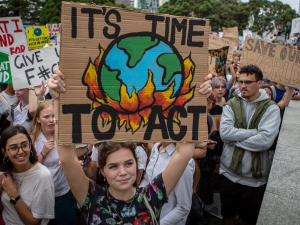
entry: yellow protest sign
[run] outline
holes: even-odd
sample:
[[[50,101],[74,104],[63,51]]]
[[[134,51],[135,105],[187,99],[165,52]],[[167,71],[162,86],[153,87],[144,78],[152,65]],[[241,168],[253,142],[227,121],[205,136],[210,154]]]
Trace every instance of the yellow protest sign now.
[[[27,27],[26,30],[27,35],[28,47],[31,49],[36,49],[43,48],[47,43],[48,45],[50,44],[50,40],[48,28],[47,26],[38,26],[34,27]]]

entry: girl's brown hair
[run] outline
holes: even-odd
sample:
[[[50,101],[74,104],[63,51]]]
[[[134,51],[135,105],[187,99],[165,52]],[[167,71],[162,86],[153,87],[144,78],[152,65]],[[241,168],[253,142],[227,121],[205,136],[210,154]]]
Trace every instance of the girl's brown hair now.
[[[34,144],[38,136],[42,130],[41,131],[41,127],[40,123],[37,122],[37,118],[40,116],[41,112],[42,111],[47,108],[51,106],[54,107],[53,101],[51,100],[47,100],[43,102],[37,107],[36,113],[33,119],[31,128],[29,132],[29,133],[32,137],[32,143]]]
[[[193,158],[195,165],[195,171],[193,177],[193,193],[195,193],[196,192],[198,188],[198,184],[200,180],[201,175],[200,173],[200,169],[196,159],[194,158]]]
[[[121,148],[125,148],[129,150],[130,150],[134,157],[136,164],[136,177],[137,179],[139,175],[138,166],[138,161],[137,156],[135,150],[137,145],[133,142],[116,142],[108,141],[100,144],[98,148],[98,170],[97,174],[96,183],[100,186],[109,186],[109,185],[100,171],[100,169],[103,169],[106,164],[107,157],[112,153],[117,151]],[[136,180],[133,185],[135,188],[137,185]]]
[[[30,151],[29,153],[28,151],[29,156],[29,160],[31,164],[33,164],[38,161],[36,151],[32,142],[31,138],[26,129],[22,126],[18,126],[11,126],[5,129],[1,135],[0,144],[0,150],[1,148],[0,155],[0,163],[1,161],[0,171],[9,172],[11,172],[13,170],[14,166],[10,160],[5,159],[4,152],[7,151],[6,148],[6,144],[9,139],[19,133],[26,135],[27,139],[31,146]],[[2,162],[6,162],[7,163],[2,163]]]

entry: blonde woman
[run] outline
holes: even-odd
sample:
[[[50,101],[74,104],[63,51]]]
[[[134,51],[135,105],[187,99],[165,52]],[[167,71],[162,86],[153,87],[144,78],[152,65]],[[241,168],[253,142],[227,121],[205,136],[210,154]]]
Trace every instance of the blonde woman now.
[[[32,127],[30,131],[35,148],[38,155],[38,161],[46,166],[50,171],[53,177],[55,188],[55,220],[51,220],[49,224],[54,224],[73,225],[76,223],[77,219],[74,202],[74,199],[67,181],[62,168],[59,164],[59,158],[58,153],[54,139],[54,108],[52,100],[47,100],[41,103],[37,108],[35,117],[33,118],[33,122]]]

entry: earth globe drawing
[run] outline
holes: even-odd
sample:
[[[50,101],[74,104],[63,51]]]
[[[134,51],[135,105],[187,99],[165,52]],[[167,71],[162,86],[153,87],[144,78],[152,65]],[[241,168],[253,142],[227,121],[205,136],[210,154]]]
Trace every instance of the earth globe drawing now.
[[[127,91],[130,97],[134,89],[138,93],[147,83],[149,76],[149,71],[151,71],[153,75],[153,81],[156,91],[163,91],[167,90],[170,84],[174,83],[174,92],[171,97],[174,97],[181,87],[181,83],[183,80],[183,59],[174,46],[172,46],[162,40],[161,36],[146,32],[142,33],[132,34],[119,37],[119,38],[111,43],[106,50],[106,54],[104,54],[102,64],[98,73],[99,83],[101,83],[104,92],[108,94],[114,100],[120,101],[119,90],[123,82],[127,88]],[[114,89],[111,88],[113,85]]]
[[[146,126],[153,106],[160,106],[165,118],[167,118],[170,109],[175,106],[183,106],[193,98],[195,87],[191,87],[195,69],[195,65],[191,59],[191,54],[184,59],[174,45],[165,40],[162,36],[149,32],[141,32],[122,35],[115,39],[104,49],[99,45],[100,54],[94,62],[90,61],[83,75],[82,81],[84,85],[88,86],[87,97],[93,101],[93,108],[99,107],[105,105],[113,107],[117,114],[120,128],[126,123],[126,130],[132,130],[133,134],[140,127],[142,123]],[[104,123],[111,120],[110,115],[103,112],[101,116]],[[179,123],[176,113],[173,119],[174,122]]]

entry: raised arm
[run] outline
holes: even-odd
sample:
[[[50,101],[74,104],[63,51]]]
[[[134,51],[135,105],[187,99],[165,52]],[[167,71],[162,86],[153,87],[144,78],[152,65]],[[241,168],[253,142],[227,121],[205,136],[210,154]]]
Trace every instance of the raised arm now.
[[[75,145],[68,145],[70,146],[63,145],[63,146],[57,146],[60,161],[64,171],[66,177],[72,192],[75,198],[80,205],[84,205],[83,204],[87,195],[89,184],[89,180],[86,176],[77,158]],[[54,74],[50,79],[48,85],[49,91],[55,102],[55,107],[59,106],[57,103],[60,92],[65,92],[65,85],[63,81],[64,76],[60,71],[56,69]],[[57,125],[55,129],[59,128]],[[56,107],[54,110],[57,111]],[[57,135],[57,129],[56,132]]]
[[[286,106],[288,106],[290,101],[292,98],[293,93],[294,89],[293,87],[289,87],[287,91],[284,95],[282,99],[278,102],[278,105],[282,111]]]
[[[89,184],[89,180],[85,174],[77,158],[75,145],[71,145],[67,146],[65,145],[61,145],[63,146],[58,146],[58,152],[60,161],[63,168],[64,173],[66,177],[72,192],[75,198],[80,205],[80,206],[83,205],[87,195]]]
[[[37,107],[39,106],[39,103],[44,101],[45,100],[44,91],[44,83],[42,80],[41,85],[40,85],[33,88],[29,88],[29,113],[33,116],[35,115]]]
[[[195,147],[195,143],[177,143],[176,146],[176,150],[171,160],[165,170],[163,171],[162,176],[166,190],[167,197],[172,192],[182,175],[189,161],[193,156]]]

